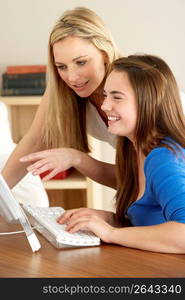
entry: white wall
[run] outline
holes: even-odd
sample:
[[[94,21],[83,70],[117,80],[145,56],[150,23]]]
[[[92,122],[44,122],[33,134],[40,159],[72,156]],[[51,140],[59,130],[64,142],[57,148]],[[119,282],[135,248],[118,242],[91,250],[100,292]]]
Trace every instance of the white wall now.
[[[145,52],[159,55],[167,61],[173,70],[180,85],[181,89],[185,91],[185,82],[184,78],[185,62],[184,56],[185,50],[185,0],[116,0],[112,1],[102,0],[34,0],[0,0],[0,73],[2,73],[8,64],[17,64],[46,63],[47,59],[47,44],[49,33],[55,22],[64,10],[77,6],[83,5],[95,10],[105,21],[109,26],[118,45],[125,55],[137,52]]]
[[[185,61],[184,57],[185,51],[185,0],[116,0],[112,1],[104,0],[68,0],[64,1],[60,0],[0,0],[0,75],[4,72],[7,65],[20,64],[47,64],[47,42],[50,31],[57,20],[64,10],[82,5],[95,10],[105,21],[109,26],[119,47],[125,55],[137,52],[144,52],[158,55],[165,59],[172,69],[177,79],[180,89],[185,92]],[[109,208],[110,199],[112,199],[114,192],[110,189],[103,189],[98,185],[99,194],[103,200],[101,202],[97,201],[97,206],[102,207]],[[96,155],[100,158],[113,161],[114,152],[111,148],[101,143],[100,153]]]

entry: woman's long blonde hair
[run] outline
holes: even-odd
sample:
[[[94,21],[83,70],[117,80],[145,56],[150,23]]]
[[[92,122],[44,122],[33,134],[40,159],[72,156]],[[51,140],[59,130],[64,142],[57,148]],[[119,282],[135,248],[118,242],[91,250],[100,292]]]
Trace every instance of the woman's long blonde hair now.
[[[72,10],[67,10],[60,18],[54,27],[50,35],[49,41],[48,66],[48,71],[49,103],[44,136],[47,148],[67,147],[71,147],[85,152],[89,152],[86,129],[86,101],[81,101],[80,97],[71,89],[66,84],[59,75],[54,62],[53,49],[53,45],[57,42],[62,40],[69,36],[74,36],[90,40],[94,46],[106,54],[108,61],[105,66],[105,77],[109,71],[111,63],[118,57],[118,51],[116,46],[108,29],[103,22],[100,17],[91,10],[84,7],[78,7]]]
[[[181,146],[185,148],[185,120],[180,98],[177,84],[172,72],[167,64],[161,58],[151,55],[133,55],[126,58],[121,58],[115,61],[113,65],[113,70],[120,72],[126,72],[135,93],[138,109],[137,121],[134,140],[135,145],[126,137],[118,137],[116,160],[117,172],[117,182],[118,184],[116,198],[116,217],[118,224],[124,224],[124,217],[129,205],[137,199],[139,190],[138,181],[138,155],[139,149],[146,157],[151,150],[157,147],[166,147],[173,151],[177,148],[173,146],[173,140]],[[172,138],[169,144],[169,140],[165,141],[166,136]]]

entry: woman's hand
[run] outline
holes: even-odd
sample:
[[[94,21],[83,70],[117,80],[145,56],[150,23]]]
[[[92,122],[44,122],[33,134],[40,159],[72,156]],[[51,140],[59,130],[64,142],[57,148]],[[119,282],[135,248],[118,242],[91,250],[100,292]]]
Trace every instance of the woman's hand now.
[[[61,148],[57,149],[52,149],[38,152],[32,153],[21,158],[20,159],[21,162],[35,162],[27,168],[27,171],[32,173],[34,175],[38,175],[46,171],[51,170],[51,172],[43,178],[44,181],[48,180],[55,176],[58,172],[64,171],[70,168],[71,167],[75,167],[75,164],[79,162],[78,161],[80,156],[80,151],[70,148]]]
[[[109,211],[95,209],[85,208],[79,208],[77,209],[72,209],[68,210],[64,213],[57,219],[58,223],[63,224],[72,222],[79,219],[83,217],[87,217],[96,216],[100,218],[106,222],[112,225],[116,225],[114,223],[114,218],[115,214],[113,212]]]

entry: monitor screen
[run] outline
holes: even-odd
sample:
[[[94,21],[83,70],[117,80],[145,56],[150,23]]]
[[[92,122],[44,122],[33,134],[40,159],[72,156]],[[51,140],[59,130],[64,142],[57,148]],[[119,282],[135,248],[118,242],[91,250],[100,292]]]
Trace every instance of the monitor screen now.
[[[0,214],[7,222],[12,223],[17,223],[19,222],[22,226],[32,249],[32,251],[36,251],[40,249],[40,244],[30,224],[28,219],[23,210],[18,202],[14,197],[12,193],[2,175],[1,173],[0,175]]]

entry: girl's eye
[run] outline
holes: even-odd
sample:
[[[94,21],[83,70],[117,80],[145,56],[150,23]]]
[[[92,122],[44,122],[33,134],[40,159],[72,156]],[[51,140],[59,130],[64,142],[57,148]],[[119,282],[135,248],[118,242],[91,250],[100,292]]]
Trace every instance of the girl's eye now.
[[[107,95],[103,93],[103,98],[104,100],[107,96]]]
[[[115,100],[122,100],[122,98],[118,97],[114,97]]]

